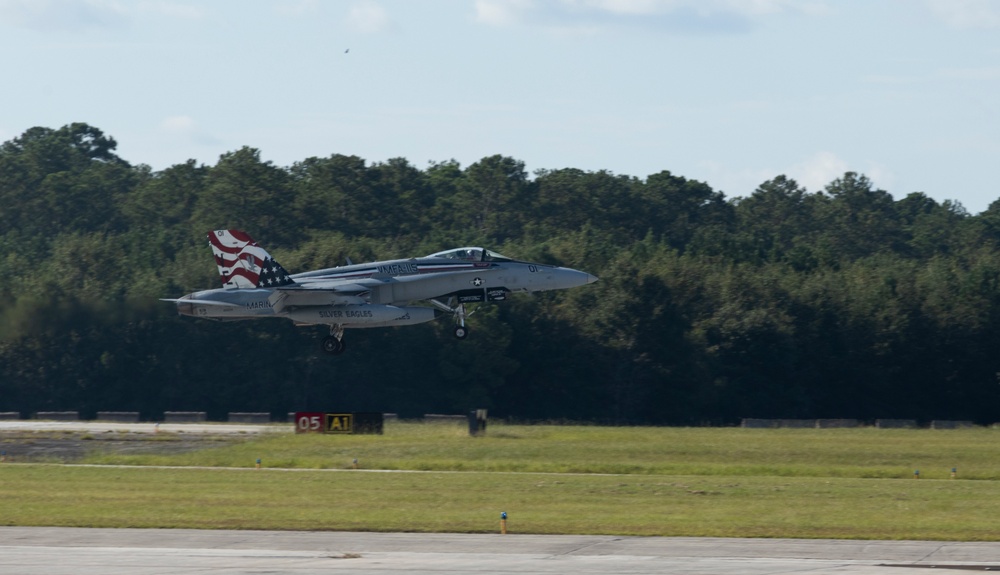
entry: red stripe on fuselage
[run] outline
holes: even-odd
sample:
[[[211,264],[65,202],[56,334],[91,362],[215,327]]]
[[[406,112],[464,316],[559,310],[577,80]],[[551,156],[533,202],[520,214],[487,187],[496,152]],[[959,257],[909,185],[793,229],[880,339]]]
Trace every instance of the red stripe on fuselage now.
[[[314,281],[324,281],[348,279],[365,279],[370,278],[378,274],[377,269],[371,268],[352,271],[351,272],[335,273],[320,275],[306,275],[310,273],[309,271],[304,274],[297,274],[292,278],[301,283],[306,283]],[[458,263],[454,264],[417,264],[418,271],[417,274],[398,274],[401,275],[419,275],[451,271],[459,271],[470,270],[479,268],[485,270],[491,268],[492,264]]]

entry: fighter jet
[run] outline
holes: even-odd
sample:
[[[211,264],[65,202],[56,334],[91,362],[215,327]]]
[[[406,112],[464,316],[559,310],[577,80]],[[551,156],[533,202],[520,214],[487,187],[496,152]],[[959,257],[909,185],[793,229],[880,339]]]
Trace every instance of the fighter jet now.
[[[329,335],[322,340],[322,350],[335,356],[345,351],[344,334],[345,329],[412,325],[431,321],[444,314],[452,314],[456,322],[454,337],[464,340],[468,335],[466,304],[505,301],[511,293],[566,289],[594,283],[599,279],[588,273],[567,268],[515,260],[481,247],[467,247],[442,251],[422,257],[372,262],[290,274],[245,232],[237,230],[216,230],[207,234],[224,287],[195,292],[176,299],[162,299],[176,304],[178,314],[220,321],[244,320],[274,317],[290,319],[297,325],[329,325]]]

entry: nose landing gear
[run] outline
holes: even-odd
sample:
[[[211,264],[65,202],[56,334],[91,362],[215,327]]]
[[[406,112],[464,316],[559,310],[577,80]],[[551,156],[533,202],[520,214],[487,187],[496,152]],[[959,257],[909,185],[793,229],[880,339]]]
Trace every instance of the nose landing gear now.
[[[453,331],[455,339],[463,340],[467,338],[469,333],[469,329],[466,325],[466,318],[472,313],[467,313],[464,304],[460,304],[454,308],[439,301],[431,299],[430,302],[435,306],[442,310],[455,316],[457,324]]]

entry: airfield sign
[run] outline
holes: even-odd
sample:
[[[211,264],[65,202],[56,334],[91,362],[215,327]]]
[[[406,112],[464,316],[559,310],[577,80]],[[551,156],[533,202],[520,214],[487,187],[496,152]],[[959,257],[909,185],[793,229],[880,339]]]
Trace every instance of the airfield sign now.
[[[295,433],[353,434],[381,434],[383,426],[383,413],[338,413],[316,412],[295,412]]]

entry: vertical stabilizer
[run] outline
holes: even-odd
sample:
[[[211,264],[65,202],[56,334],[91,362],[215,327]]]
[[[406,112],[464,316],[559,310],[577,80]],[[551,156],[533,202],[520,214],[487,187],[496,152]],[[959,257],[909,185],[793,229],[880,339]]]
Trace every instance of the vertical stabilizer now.
[[[223,284],[226,289],[250,288],[273,288],[295,283],[285,269],[279,264],[245,232],[237,230],[217,230],[207,233],[210,242]]]

